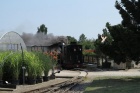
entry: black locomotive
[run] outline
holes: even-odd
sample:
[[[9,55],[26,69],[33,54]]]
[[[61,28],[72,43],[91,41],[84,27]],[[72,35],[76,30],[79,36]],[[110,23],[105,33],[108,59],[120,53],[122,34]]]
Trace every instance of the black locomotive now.
[[[83,60],[82,49],[82,45],[78,45],[77,43],[73,42],[69,45],[62,45],[61,48],[62,52],[58,55],[58,63],[61,64],[62,68],[67,69],[77,68],[81,68],[83,65]]]
[[[57,51],[58,53],[58,65],[59,65],[64,69],[68,69],[79,68],[83,67],[83,60],[82,49],[82,45],[79,45],[75,42],[70,42],[72,43],[68,45],[64,45],[64,44],[60,42],[61,43],[54,44],[50,46],[29,46],[26,48],[30,51],[40,51],[42,52],[51,51],[49,52],[53,51]]]

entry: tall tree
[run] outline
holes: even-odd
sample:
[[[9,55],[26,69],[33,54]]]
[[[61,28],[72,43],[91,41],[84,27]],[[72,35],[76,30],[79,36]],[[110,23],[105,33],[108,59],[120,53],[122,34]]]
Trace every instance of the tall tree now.
[[[95,49],[94,42],[96,41],[93,39],[86,39],[84,43],[83,44],[85,49],[93,49],[91,50]]]
[[[122,19],[122,24],[123,26],[128,28],[133,31],[137,33],[140,33],[140,0],[121,0],[121,2],[116,1],[116,4],[115,5],[117,9],[118,9],[121,16],[123,20]]]
[[[109,33],[107,28],[103,29],[103,34],[100,35],[100,34],[98,34],[98,39],[96,39],[96,41],[95,41],[96,53],[98,56],[100,56],[104,54],[104,55],[107,55],[108,56],[112,55],[112,53],[111,52],[113,52],[111,51],[112,41],[113,41],[112,37],[111,37],[110,33]],[[102,42],[102,37],[107,37],[104,42]],[[104,53],[102,54],[102,53]]]
[[[103,32],[102,36],[107,36],[107,38],[104,43],[101,42],[102,38],[101,39],[101,35],[99,35],[97,40],[96,41],[96,49],[101,52],[107,56],[108,56],[113,59],[114,59],[115,62],[119,64],[121,62],[127,62],[127,67],[130,67],[130,64],[131,60],[135,60],[137,64],[138,60],[139,61],[138,57],[139,59],[139,51],[137,51],[137,45],[134,44],[136,44],[136,40],[135,42],[133,36],[134,32],[122,26],[121,24],[112,26],[108,23],[106,25],[106,29],[103,30]],[[107,33],[106,35],[104,34]]]
[[[127,52],[130,58],[134,60],[138,61],[140,60],[139,55],[140,57],[140,0],[121,0],[120,2],[116,1],[115,7],[119,10],[120,16],[121,14],[123,21],[122,19],[122,24],[125,29],[126,29],[128,30],[122,33],[126,33],[127,31],[127,35],[123,37],[126,38],[127,38],[127,42],[124,44],[128,44],[126,45],[129,46],[129,53]]]
[[[39,32],[46,34],[47,34],[47,27],[43,24],[41,25],[39,25],[41,26],[37,28],[37,30],[38,28],[37,33],[41,33]]]
[[[72,42],[77,42],[77,41],[74,37],[68,36],[67,35],[68,43],[69,44]]]
[[[128,45],[131,43],[129,42],[128,41],[132,38],[128,38],[130,37],[129,34],[130,36],[130,31],[122,26],[121,24],[112,26],[111,26],[108,22],[106,26],[108,30],[108,31],[110,34],[112,38],[112,43],[111,41],[110,49],[111,51],[109,55],[111,56],[109,57],[112,57],[115,61],[116,62],[119,64],[120,62],[124,62],[128,61],[128,59],[130,60],[131,55],[130,57],[131,52],[130,51],[132,46]]]
[[[79,37],[79,43],[81,43],[86,42],[84,41],[88,38],[83,34],[82,33]]]
[[[123,19],[121,24],[116,25],[112,26],[108,23],[107,22],[106,27],[103,31],[103,35],[99,35],[97,40],[96,41],[96,46],[98,50],[99,50],[106,55],[110,56],[112,58],[119,64],[121,62],[125,62],[130,63],[132,59],[133,60],[135,60],[137,64],[139,60],[140,62],[140,17],[139,19],[140,13],[140,0],[121,0],[120,2],[116,1],[115,7],[119,10],[120,15],[121,13],[122,19]],[[101,42],[103,38],[101,38],[106,36],[107,38],[102,44]],[[111,38],[109,37],[110,34]],[[108,39],[110,38],[110,40]],[[128,64],[127,66],[129,66]]]

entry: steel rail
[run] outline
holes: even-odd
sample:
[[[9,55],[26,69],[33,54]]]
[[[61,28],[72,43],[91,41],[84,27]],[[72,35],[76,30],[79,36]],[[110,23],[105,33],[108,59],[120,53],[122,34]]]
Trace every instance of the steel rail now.
[[[86,72],[85,71],[86,75],[82,76],[78,75],[80,76],[76,76],[64,82],[58,83],[54,85],[52,85],[45,87],[40,88],[31,90],[30,91],[22,92],[23,93],[65,93],[71,89],[79,83],[83,81],[84,79],[84,77],[86,77],[88,73]],[[82,73],[81,70],[80,73]]]

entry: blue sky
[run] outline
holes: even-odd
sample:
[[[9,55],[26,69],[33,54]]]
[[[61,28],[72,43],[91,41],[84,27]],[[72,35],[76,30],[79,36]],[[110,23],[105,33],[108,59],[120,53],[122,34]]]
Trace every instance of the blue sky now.
[[[77,38],[75,39],[79,39],[79,37],[83,32],[88,39],[97,38],[97,35],[102,33],[102,29],[105,28],[106,21],[113,25],[119,24],[122,20],[120,14],[119,14],[117,9],[114,7],[115,3],[116,0],[1,0],[0,3],[0,33],[11,31],[15,31],[21,34],[24,32],[29,33],[33,33],[34,35],[37,31],[37,26],[38,28],[41,24],[45,24],[48,29],[48,33],[53,33],[54,35],[61,36],[59,35],[67,36],[71,36]]]

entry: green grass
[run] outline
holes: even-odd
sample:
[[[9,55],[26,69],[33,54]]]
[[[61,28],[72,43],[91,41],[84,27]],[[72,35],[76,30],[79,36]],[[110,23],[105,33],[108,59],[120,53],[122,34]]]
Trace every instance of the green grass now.
[[[140,77],[97,77],[99,78],[95,78],[91,84],[91,85],[86,88],[84,92],[85,93],[140,93]]]

